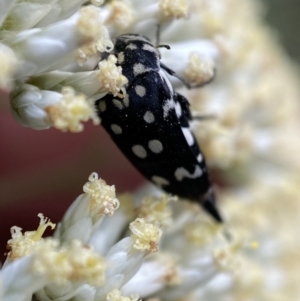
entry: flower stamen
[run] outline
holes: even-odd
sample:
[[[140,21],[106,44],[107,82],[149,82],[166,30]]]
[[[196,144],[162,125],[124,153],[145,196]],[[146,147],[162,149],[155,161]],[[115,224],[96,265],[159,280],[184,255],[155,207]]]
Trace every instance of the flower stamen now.
[[[132,231],[132,235],[131,236],[134,240],[134,245],[133,247],[138,250],[142,250],[146,251],[157,252],[158,250],[158,244],[162,234],[162,231],[159,226],[158,223],[146,223],[146,221],[142,218],[137,218],[136,220],[131,223],[130,224],[130,230]]]

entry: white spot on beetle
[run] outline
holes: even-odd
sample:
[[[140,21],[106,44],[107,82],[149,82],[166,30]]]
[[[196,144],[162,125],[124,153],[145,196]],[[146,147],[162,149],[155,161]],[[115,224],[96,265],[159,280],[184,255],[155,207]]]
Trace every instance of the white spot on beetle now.
[[[169,114],[169,111],[175,108],[175,104],[173,99],[169,99],[168,101],[167,99],[163,106],[164,115],[162,116],[165,118],[167,118]]]
[[[187,142],[189,146],[193,145],[194,143],[194,139],[192,134],[189,128],[182,128],[184,127],[181,128]]]
[[[179,181],[181,181],[184,179],[182,178],[187,178],[194,179],[200,177],[202,175],[202,171],[200,167],[197,165],[193,174],[189,173],[184,167],[180,167],[176,169],[174,174],[176,179]]]
[[[134,145],[132,148],[133,153],[138,157],[143,159],[147,157],[147,153],[145,149],[142,145]]]
[[[133,68],[133,72],[135,76],[140,75],[138,74],[142,74],[150,70],[144,66],[144,65],[140,63],[135,63],[137,64],[134,64]]]
[[[121,101],[119,100],[114,98],[112,101],[115,107],[119,108],[120,110],[123,109],[123,105]]]
[[[197,161],[200,162],[203,160],[203,156],[200,152],[199,155],[197,157]]]
[[[124,62],[124,53],[123,52],[119,52],[118,57],[118,63],[121,64]]]
[[[115,124],[111,124],[111,129],[114,133],[118,135],[118,134],[122,134],[122,129],[119,125]]]
[[[145,87],[141,86],[142,85],[138,85],[135,87],[135,91],[138,96],[143,97],[145,96],[146,92],[146,91]]]
[[[176,102],[175,105],[175,109],[177,117],[180,118],[182,114],[182,110],[181,106],[179,102]]]
[[[158,153],[162,152],[163,148],[163,147],[162,143],[158,140],[151,140],[148,142],[148,146],[150,150],[154,153],[155,153],[159,154]]]
[[[123,99],[123,102],[126,108],[127,107],[129,106],[129,98],[128,94],[126,94]]]
[[[159,73],[161,78],[165,83],[169,89],[169,92],[172,96],[174,93],[173,88],[165,72],[161,69],[160,71],[159,69]]]
[[[106,102],[104,101],[100,101],[99,104],[99,108],[101,112],[104,112],[106,109]]]
[[[144,115],[143,118],[147,123],[151,123],[155,121],[155,118],[152,112],[151,111],[147,111]]]
[[[146,43],[142,46],[143,51],[144,50],[145,50],[156,53],[157,55],[157,49],[153,46]]]
[[[135,44],[131,43],[125,48],[131,49],[129,50],[133,50],[137,49],[137,46]]]
[[[152,176],[151,180],[157,184],[159,186],[168,185],[171,183],[168,180],[162,177],[158,176]]]

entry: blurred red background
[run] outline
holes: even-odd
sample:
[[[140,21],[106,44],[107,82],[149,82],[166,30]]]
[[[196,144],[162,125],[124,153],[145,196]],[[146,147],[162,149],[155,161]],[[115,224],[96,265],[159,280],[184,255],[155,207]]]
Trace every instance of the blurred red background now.
[[[16,225],[27,231],[36,229],[39,222],[37,215],[40,211],[54,222],[59,221],[68,207],[78,195],[82,193],[82,186],[87,180],[89,175],[94,171],[110,185],[114,184],[118,192],[132,190],[141,184],[143,180],[142,176],[133,168],[112,142],[101,126],[94,126],[90,123],[85,125],[85,130],[81,133],[73,134],[60,132],[54,129],[38,131],[22,127],[11,116],[6,92],[0,92],[0,103],[0,225],[1,229],[0,242],[0,255],[4,254],[7,241],[10,237],[10,227]]]

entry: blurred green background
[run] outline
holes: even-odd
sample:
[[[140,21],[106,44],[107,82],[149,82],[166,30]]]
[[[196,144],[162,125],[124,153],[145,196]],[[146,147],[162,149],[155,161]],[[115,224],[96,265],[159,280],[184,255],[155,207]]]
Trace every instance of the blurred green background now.
[[[266,5],[266,19],[278,35],[279,40],[285,47],[288,53],[298,64],[300,67],[300,4],[300,0],[265,0],[263,1]]]

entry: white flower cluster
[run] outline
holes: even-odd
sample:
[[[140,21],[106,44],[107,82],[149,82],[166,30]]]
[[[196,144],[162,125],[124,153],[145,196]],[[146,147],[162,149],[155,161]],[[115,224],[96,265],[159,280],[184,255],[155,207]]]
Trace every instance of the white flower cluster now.
[[[236,266],[231,262],[237,262],[232,256],[235,248],[242,249],[236,242],[230,244],[222,232],[223,228],[204,218],[196,207],[182,202],[171,202],[175,199],[164,195],[157,197],[147,197],[134,208],[132,207],[133,201],[129,196],[120,196],[120,201],[116,198],[114,186],[109,186],[93,172],[82,190],[86,191],[75,200],[56,229],[53,238],[41,238],[47,227],[55,228],[54,224],[39,213],[40,224],[37,230],[23,233],[19,227],[12,227],[12,237],[8,242],[7,259],[0,273],[1,289],[1,301],[30,300],[33,294],[41,301],[76,300],[94,301],[101,300],[137,300],[139,295],[142,299],[157,293],[164,300],[171,300],[183,297],[192,290],[199,287],[216,276]],[[176,214],[171,216],[171,206]]]
[[[66,70],[72,70],[77,60],[80,64],[92,56],[95,68],[99,59],[99,52],[110,51],[113,47],[107,29],[104,25],[100,8],[92,5],[81,7],[86,1],[73,1],[69,4],[65,1],[4,1],[0,2],[0,62],[0,88],[5,89],[13,88],[10,96],[13,115],[22,125],[38,129],[46,129],[52,126],[63,131],[79,132],[83,129],[82,122],[92,119],[94,123],[98,124],[100,120],[96,115],[91,96],[98,94],[110,92],[117,93],[127,81],[121,73],[120,68],[116,67],[113,56],[97,70],[89,72],[74,73]]]
[[[36,129],[47,129],[52,126],[63,131],[79,132],[83,129],[82,123],[90,119],[97,125],[100,121],[96,115],[92,101],[103,96],[108,92],[118,95],[120,91],[124,92],[124,86],[128,81],[122,74],[121,67],[116,66],[117,59],[112,55],[98,64],[103,52],[110,52],[114,46],[109,38],[125,32],[137,32],[152,37],[159,22],[161,26],[161,34],[165,33],[174,19],[187,18],[189,11],[188,1],[111,1],[103,4],[103,1],[92,1],[91,5],[80,7],[85,1],[75,1],[69,4],[62,0],[57,0],[50,3],[42,1],[25,2],[21,1],[3,1],[2,8],[0,15],[0,54],[1,60],[0,88],[13,88],[10,96],[13,115],[20,124]],[[175,71],[184,79],[194,85],[200,84],[213,76],[214,63],[211,58],[219,55],[216,46],[209,42],[195,42],[187,48],[180,45],[174,48],[173,57],[168,59],[175,62],[179,54],[183,60],[181,64]],[[184,55],[181,49],[185,49]]]

